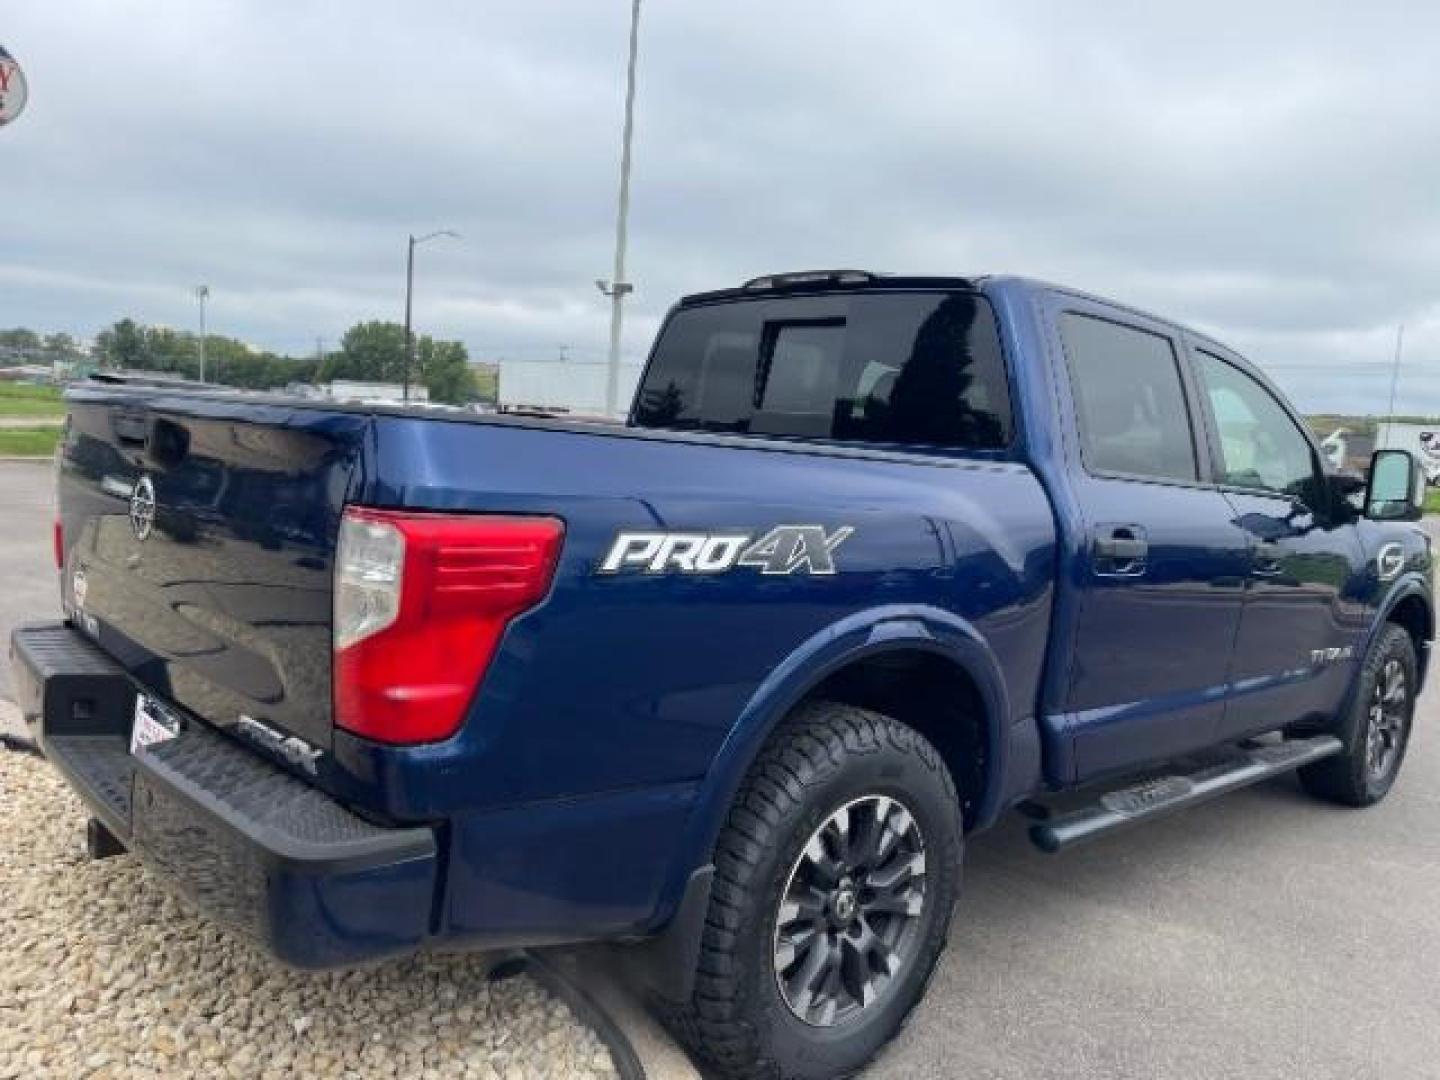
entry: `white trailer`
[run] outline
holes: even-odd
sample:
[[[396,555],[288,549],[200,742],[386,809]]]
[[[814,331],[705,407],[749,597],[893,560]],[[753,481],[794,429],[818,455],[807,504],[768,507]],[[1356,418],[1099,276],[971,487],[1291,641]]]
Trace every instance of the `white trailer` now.
[[[502,360],[499,364],[497,387],[497,404],[501,409],[561,412],[583,416],[604,416],[607,366],[604,362],[545,360]],[[627,412],[642,370],[639,364],[621,363],[619,375],[619,400],[622,413]]]
[[[1431,486],[1440,483],[1440,423],[1415,423],[1382,421],[1378,424],[1376,449],[1403,449],[1408,451],[1417,459]]]

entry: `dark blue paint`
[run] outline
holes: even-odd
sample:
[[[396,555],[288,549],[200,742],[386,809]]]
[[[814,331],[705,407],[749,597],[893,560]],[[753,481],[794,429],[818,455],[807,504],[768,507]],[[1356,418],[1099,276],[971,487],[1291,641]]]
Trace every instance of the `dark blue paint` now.
[[[920,650],[948,658],[980,688],[993,752],[975,820],[983,826],[1019,798],[1335,710],[1350,691],[1357,663],[1310,664],[1311,649],[1364,644],[1386,607],[1411,594],[1430,604],[1428,549],[1414,527],[1358,522],[1341,512],[1297,519],[1262,496],[1223,490],[1211,481],[1211,439],[1188,367],[1194,334],[1095,298],[1017,279],[990,278],[980,285],[995,309],[1009,366],[1017,437],[1009,451],[923,453],[608,428],[562,421],[465,418],[101,387],[76,391],[60,487],[71,571],[84,564],[101,642],[147,684],[224,729],[243,711],[328,749],[318,783],[341,800],[389,821],[438,823],[447,865],[433,933],[480,943],[540,942],[649,932],[667,920],[692,870],[706,862],[735,788],[775,723],[829,673],[885,650]],[[550,598],[511,626],[458,735],[440,744],[395,749],[331,730],[328,694],[329,579],[337,518],[347,501],[383,507],[560,515],[568,532]],[[1196,483],[1165,484],[1091,475],[1081,461],[1058,319],[1067,310],[1098,312],[1169,336],[1186,371],[1203,467]],[[796,523],[853,527],[833,577],[764,577],[744,568],[705,578],[593,573],[620,529],[753,530]],[[142,470],[155,477],[163,518],[158,539],[136,546],[113,478],[131,482]],[[1116,523],[1136,528],[1150,544],[1143,574],[1109,576],[1093,555],[1096,535]],[[1372,556],[1385,541],[1405,544],[1411,564],[1398,583],[1377,581]],[[1284,545],[1284,574],[1258,583],[1253,544],[1261,536]],[[175,426],[169,456],[154,453],[156,422]]]

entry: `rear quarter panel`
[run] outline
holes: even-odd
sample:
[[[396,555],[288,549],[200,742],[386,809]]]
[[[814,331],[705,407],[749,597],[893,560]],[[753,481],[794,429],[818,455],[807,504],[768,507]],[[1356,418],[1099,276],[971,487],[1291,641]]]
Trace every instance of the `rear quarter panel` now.
[[[359,499],[372,505],[560,515],[566,521],[566,543],[548,602],[512,623],[460,734],[449,742],[411,752],[418,766],[436,758],[465,768],[433,769],[411,790],[408,811],[419,815],[455,806],[500,805],[702,778],[765,680],[807,641],[866,610],[923,605],[949,612],[983,638],[1007,681],[1008,721],[1031,715],[1044,656],[1054,567],[1054,540],[1049,505],[1033,476],[1019,463],[901,455],[840,456],[803,447],[775,450],[622,434],[592,435],[458,422],[409,423],[381,417]],[[835,553],[836,574],[767,576],[745,566],[712,575],[595,572],[620,530],[747,531],[757,535],[780,523],[854,529]]]

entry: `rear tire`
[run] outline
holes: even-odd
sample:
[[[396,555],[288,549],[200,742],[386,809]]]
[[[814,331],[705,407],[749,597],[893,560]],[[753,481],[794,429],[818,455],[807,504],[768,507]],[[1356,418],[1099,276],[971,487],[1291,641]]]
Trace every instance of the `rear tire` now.
[[[674,1018],[680,1037],[718,1076],[781,1080],[829,1080],[854,1073],[894,1036],[922,995],[945,943],[958,885],[964,831],[959,802],[949,772],[932,745],[916,732],[891,718],[859,708],[823,702],[804,706],[772,735],[743,782],[716,845],[716,871],[692,999]]]
[[[1379,633],[1362,666],[1353,702],[1336,732],[1346,748],[1341,753],[1302,768],[1298,773],[1303,787],[1314,796],[1350,807],[1365,807],[1380,802],[1392,788],[1403,763],[1411,734],[1418,681],[1418,667],[1413,643],[1406,629],[1389,623]]]

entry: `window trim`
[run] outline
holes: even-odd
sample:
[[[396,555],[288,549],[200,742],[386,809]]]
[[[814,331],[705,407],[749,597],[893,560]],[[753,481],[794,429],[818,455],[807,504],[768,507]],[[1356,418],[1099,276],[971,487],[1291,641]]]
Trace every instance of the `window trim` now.
[[[1314,435],[1284,396],[1249,362],[1215,343],[1186,334],[1186,349],[1200,393],[1203,415],[1208,438],[1213,487],[1223,493],[1240,494],[1286,502],[1323,517],[1330,512],[1324,507],[1315,507],[1293,494],[1229,483],[1223,479],[1226,475],[1220,431],[1201,368],[1205,356],[1231,368],[1251,381],[1274,402],[1302,439],[1310,454],[1312,474],[1318,490],[1322,488],[1326,474]]]
[[[1153,323],[1098,304],[1093,306],[1076,303],[1072,301],[1054,309],[1052,323],[1065,365],[1070,400],[1069,411],[1076,438],[1075,456],[1084,474],[1095,479],[1114,480],[1190,489],[1214,488],[1213,464],[1208,443],[1204,436],[1203,419],[1197,407],[1199,389],[1194,382],[1186,354],[1186,343],[1176,329],[1165,324]],[[1078,377],[1071,348],[1064,334],[1063,319],[1068,315],[1109,323],[1120,328],[1159,338],[1169,346],[1179,383],[1188,426],[1196,476],[1191,479],[1132,473],[1095,467],[1087,459],[1079,400]]]

